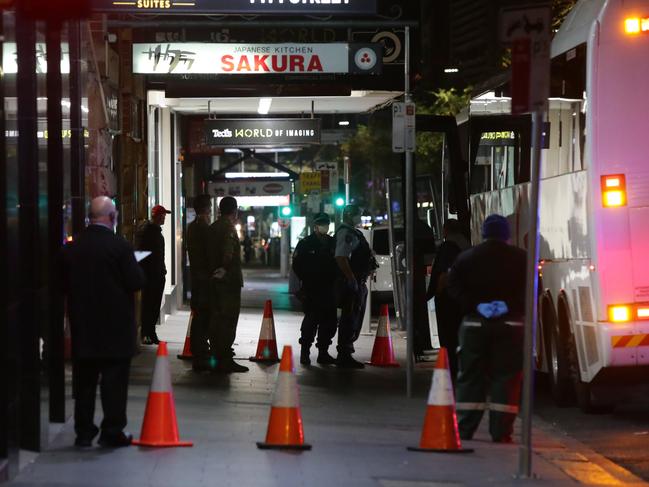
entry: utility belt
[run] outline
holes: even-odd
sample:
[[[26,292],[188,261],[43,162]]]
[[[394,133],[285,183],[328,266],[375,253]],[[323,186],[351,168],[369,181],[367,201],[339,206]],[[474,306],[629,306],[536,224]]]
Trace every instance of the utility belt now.
[[[499,322],[514,327],[524,327],[524,322],[522,317],[505,316],[494,318],[486,318],[476,313],[471,313],[464,316],[462,323],[463,326],[468,327],[481,327],[490,323]]]

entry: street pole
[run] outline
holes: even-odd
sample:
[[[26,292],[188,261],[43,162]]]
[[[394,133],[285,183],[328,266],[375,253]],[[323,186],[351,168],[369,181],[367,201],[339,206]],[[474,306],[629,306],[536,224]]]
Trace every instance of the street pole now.
[[[350,191],[351,169],[351,162],[349,157],[345,155],[344,160],[344,172],[345,194],[345,204],[348,205],[350,204]]]
[[[405,161],[406,237],[406,282],[405,305],[405,315],[407,335],[407,397],[411,399],[414,368],[414,325],[413,321],[414,309],[413,303],[414,287],[414,205],[415,201],[414,192],[414,167],[413,154],[406,147],[405,156]],[[405,103],[411,102],[410,85],[410,28],[405,26],[405,53],[404,76],[404,99]]]
[[[532,478],[532,410],[534,383],[533,356],[534,351],[538,314],[538,274],[539,246],[539,199],[542,122],[542,110],[536,109],[532,114],[533,125],[531,181],[529,239],[529,245],[527,257],[527,278],[523,373],[523,387],[521,412],[522,424],[522,439],[519,454],[518,478]]]

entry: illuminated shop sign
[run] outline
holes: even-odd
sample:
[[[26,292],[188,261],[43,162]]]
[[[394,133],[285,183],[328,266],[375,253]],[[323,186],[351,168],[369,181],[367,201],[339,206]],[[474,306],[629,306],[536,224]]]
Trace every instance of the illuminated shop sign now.
[[[15,42],[4,42],[2,46],[2,67],[4,74],[16,74],[18,71],[17,56],[17,47]],[[47,73],[47,54],[46,45],[43,41],[35,44],[36,66],[36,73]],[[61,43],[61,60],[60,67],[62,75],[70,73],[69,50],[68,43]]]
[[[230,196],[238,197],[245,196],[253,196],[262,197],[275,196],[273,197],[290,195],[292,191],[292,183],[288,180],[283,180],[265,181],[249,179],[245,180],[212,182],[208,184],[208,190],[210,194],[217,197]]]
[[[297,44],[293,43],[277,44],[196,43],[135,43],[133,47],[133,72],[139,74],[312,74],[337,73],[377,74],[381,72],[382,64],[382,48],[380,44],[333,43],[321,44]]]
[[[341,15],[376,14],[376,0],[90,0],[94,10],[108,12],[134,12],[162,14],[167,13],[189,13],[228,14],[281,14],[288,15],[320,14]]]
[[[205,121],[205,134],[207,144],[212,146],[231,147],[244,147],[294,145],[320,144],[320,119],[216,119]]]

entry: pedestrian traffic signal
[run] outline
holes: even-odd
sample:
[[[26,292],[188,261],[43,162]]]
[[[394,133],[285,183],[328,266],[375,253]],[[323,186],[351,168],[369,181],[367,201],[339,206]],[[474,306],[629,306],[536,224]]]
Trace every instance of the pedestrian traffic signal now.
[[[280,213],[283,218],[286,218],[291,216],[292,212],[292,208],[289,206],[285,206],[280,208]]]
[[[340,208],[341,207],[345,206],[345,199],[342,197],[340,196],[335,199],[335,205]]]

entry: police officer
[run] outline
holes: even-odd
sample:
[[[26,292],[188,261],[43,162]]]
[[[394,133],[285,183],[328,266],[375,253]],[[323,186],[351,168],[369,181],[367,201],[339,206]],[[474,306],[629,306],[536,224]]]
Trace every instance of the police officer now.
[[[511,234],[508,223],[504,217],[494,214],[486,218],[482,228],[483,243],[460,254],[448,275],[448,291],[450,296],[458,301],[464,313],[459,336],[459,373],[457,381],[457,401],[458,423],[461,439],[471,439],[480,422],[485,409],[490,408],[489,423],[490,434],[494,442],[512,442],[513,422],[518,412],[522,379],[523,319],[525,302],[526,252],[507,243]],[[488,395],[491,403],[485,402]]]
[[[364,368],[363,364],[351,357],[355,350],[353,344],[359,336],[365,311],[367,296],[366,280],[373,271],[377,268],[376,261],[368,243],[361,231],[355,228],[361,224],[361,212],[359,207],[355,205],[347,205],[343,211],[343,223],[336,232],[336,242],[335,257],[339,270],[339,276],[337,280],[338,305],[343,309],[339,320],[337,365],[342,368]]]
[[[190,345],[193,358],[192,368],[195,372],[210,371],[208,337],[210,317],[210,280],[211,276],[209,258],[209,229],[211,221],[211,197],[207,195],[199,195],[194,198],[194,209],[196,213],[196,218],[187,228],[187,250],[189,259],[191,278],[191,307],[193,315],[191,328]]]
[[[216,359],[216,371],[221,372],[248,372],[248,368],[234,362],[232,346],[235,340],[241,302],[241,289],[243,285],[243,280],[241,264],[241,248],[235,225],[238,215],[238,206],[235,198],[228,196],[221,199],[219,204],[220,216],[209,228],[209,249],[210,269],[212,273],[210,285],[211,302],[209,335],[212,349],[212,354]]]
[[[158,344],[159,342],[156,331],[156,327],[160,314],[162,295],[164,291],[166,271],[165,260],[165,244],[161,226],[165,223],[166,215],[172,213],[161,205],[155,205],[151,212],[151,220],[147,221],[140,230],[138,237],[138,250],[152,252],[149,256],[141,261],[140,264],[146,276],[146,284],[142,291],[141,314],[141,332],[143,344]]]
[[[336,332],[337,316],[334,292],[334,285],[337,274],[334,258],[335,239],[328,235],[330,219],[326,213],[317,213],[313,219],[314,229],[313,233],[299,242],[295,250],[293,260],[293,270],[302,283],[302,287],[299,294],[302,300],[305,314],[301,328],[301,337],[299,341],[301,348],[300,363],[304,365],[310,365],[310,348],[315,338],[317,331],[317,347],[319,351],[317,359],[318,364],[332,364],[337,361],[328,353],[328,349]]]

